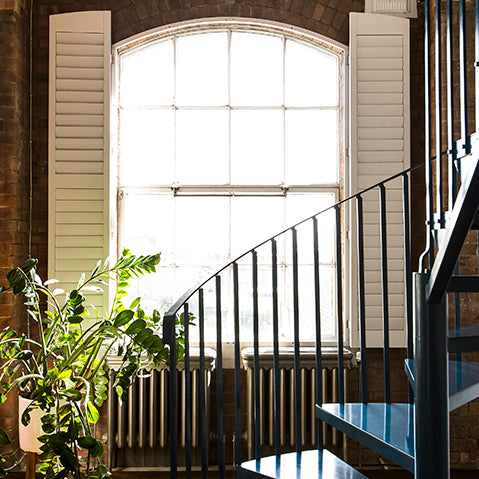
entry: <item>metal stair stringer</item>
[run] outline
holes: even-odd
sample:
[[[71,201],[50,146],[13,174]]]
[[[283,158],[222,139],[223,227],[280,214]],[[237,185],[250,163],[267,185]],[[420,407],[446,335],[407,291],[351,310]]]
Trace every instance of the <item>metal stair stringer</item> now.
[[[455,202],[444,238],[439,248],[438,253],[431,271],[430,278],[427,287],[427,301],[430,303],[439,303],[446,291],[456,263],[462,249],[464,243],[473,223],[479,203],[479,197],[478,193],[479,187],[479,156],[476,151],[474,156],[470,159],[476,163],[470,168],[469,172],[460,188]]]

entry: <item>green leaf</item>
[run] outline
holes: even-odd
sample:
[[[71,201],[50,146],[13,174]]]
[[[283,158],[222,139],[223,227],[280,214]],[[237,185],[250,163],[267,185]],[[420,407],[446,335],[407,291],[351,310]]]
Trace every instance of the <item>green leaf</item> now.
[[[94,438],[91,436],[85,436],[83,437],[79,437],[77,443],[78,441],[79,446],[85,449],[91,449],[96,445],[98,441]]]
[[[99,413],[95,406],[91,402],[87,402],[86,408],[87,410],[87,418],[89,422],[94,424],[98,421],[99,417]]]
[[[9,439],[8,434],[2,429],[0,429],[0,446],[4,446],[10,444],[11,442]]]
[[[133,335],[137,334],[146,327],[146,322],[142,319],[137,319],[130,324],[126,330],[127,335],[128,334]]]
[[[63,380],[71,377],[72,373],[72,371],[71,369],[67,369],[60,372],[57,377],[57,380]]]
[[[138,297],[134,299],[131,304],[129,308],[130,309],[132,310],[140,303],[141,299],[142,298]]]
[[[77,324],[81,323],[84,319],[83,317],[76,315],[75,315],[67,318],[70,324]]]
[[[61,392],[61,395],[65,397],[67,399],[71,401],[77,401],[81,400],[82,396],[81,392],[79,390],[72,388],[67,388]]]
[[[115,327],[119,327],[123,326],[129,322],[133,317],[134,315],[134,311],[130,310],[124,310],[118,314],[114,320],[114,323],[113,323]]]

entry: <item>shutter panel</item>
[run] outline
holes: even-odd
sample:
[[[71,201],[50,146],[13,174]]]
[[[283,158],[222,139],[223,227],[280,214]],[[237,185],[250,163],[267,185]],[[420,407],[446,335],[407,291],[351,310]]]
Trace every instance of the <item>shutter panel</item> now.
[[[409,19],[374,14],[352,13],[350,17],[351,121],[351,192],[357,192],[409,167]],[[387,203],[390,341],[392,346],[401,347],[406,345],[404,299],[402,192],[401,178],[388,185],[386,192]],[[381,347],[383,343],[382,332],[382,306],[379,213],[379,192],[375,190],[363,196],[364,215],[367,342],[368,347]],[[357,253],[354,249],[351,253],[352,278],[351,283],[352,317],[358,319],[357,300]],[[355,221],[352,232],[352,247],[356,249]],[[357,327],[352,330],[357,334]]]
[[[109,118],[111,37],[110,11],[93,11],[54,15],[50,17],[49,109],[49,231],[48,276],[59,280],[66,289],[74,288],[81,273],[91,271],[97,261],[109,256],[109,213],[110,209],[109,188]],[[100,310],[107,306],[107,295],[89,295],[90,302]]]

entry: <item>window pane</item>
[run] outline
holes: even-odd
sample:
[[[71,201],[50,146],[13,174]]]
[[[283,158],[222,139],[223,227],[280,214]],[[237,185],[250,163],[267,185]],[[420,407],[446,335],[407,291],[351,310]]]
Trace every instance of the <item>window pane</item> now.
[[[173,102],[173,77],[174,79],[173,45],[172,41],[168,40],[130,53],[126,53],[121,56],[121,74],[120,102],[123,107],[128,106],[155,105],[171,105]]]
[[[284,198],[280,197],[255,197],[251,198],[247,197],[234,197],[232,200],[232,210],[231,214],[232,228],[231,236],[232,248],[232,256],[235,257],[253,247],[277,233],[283,228],[284,222]],[[267,247],[261,249],[258,253],[258,261],[263,262],[271,262],[271,247],[268,243]]]
[[[200,197],[176,197],[176,240],[175,244],[177,249],[176,264],[199,265],[222,264],[226,261],[229,251],[229,243],[228,198]]]
[[[173,110],[122,110],[120,115],[119,146],[121,158],[119,165],[119,178],[120,186],[171,184],[173,180],[174,126]]]
[[[287,110],[286,115],[286,183],[291,184],[332,184],[338,182],[338,124],[336,111],[301,111]]]
[[[282,80],[283,74],[283,57],[282,38],[254,33],[233,32],[231,39],[231,105],[283,105],[283,84]]]
[[[120,228],[121,248],[127,247],[135,254],[153,254],[161,252],[161,265],[167,265],[172,261],[174,225],[174,199],[172,195],[146,195],[125,194],[120,203]]]
[[[232,111],[231,138],[232,175],[231,182],[235,184],[280,184],[283,180],[283,150],[282,137],[283,127],[282,123],[283,113],[276,111]]]
[[[299,266],[298,283],[298,287],[300,292],[299,299],[300,337],[302,341],[315,341],[315,311],[314,270],[312,266],[303,266]],[[323,339],[335,337],[335,317],[336,313],[335,304],[335,297],[334,268],[327,266],[320,266],[320,303],[321,325],[321,336]],[[293,280],[292,267],[287,267],[286,278],[286,291],[287,291],[283,326],[284,330],[289,332],[287,338],[290,342],[294,340],[293,329],[294,320],[293,299]]]
[[[287,40],[286,45],[285,70],[285,101],[287,106],[337,106],[339,101],[338,96],[338,64],[337,57],[331,54],[327,54],[309,46],[293,41]]]
[[[177,82],[176,97],[178,105],[225,105],[227,101],[227,35],[224,31],[219,33],[205,33],[179,37],[177,41]]]
[[[228,112],[220,110],[178,110],[177,115],[177,181],[181,184],[227,184],[229,175],[228,148]]]
[[[320,194],[291,194],[286,197],[286,214],[289,226],[294,224],[334,204],[335,199],[333,194],[325,193]],[[318,240],[319,262],[325,264],[330,264],[334,262],[334,257],[335,245],[334,241],[335,215],[334,210],[330,210],[317,216],[318,228]],[[314,259],[313,232],[313,223],[311,219],[297,228],[298,242],[298,262],[304,264],[312,264]],[[292,264],[291,247],[291,240],[289,239],[287,243],[287,263]]]

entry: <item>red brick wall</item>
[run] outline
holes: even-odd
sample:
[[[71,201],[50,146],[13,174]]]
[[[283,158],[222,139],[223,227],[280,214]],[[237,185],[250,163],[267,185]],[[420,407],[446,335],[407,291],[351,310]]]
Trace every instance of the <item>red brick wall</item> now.
[[[29,135],[28,110],[29,90],[28,60],[29,56],[28,39],[28,14],[20,2],[0,0],[0,284],[5,285],[4,279],[7,271],[25,259],[28,253],[29,190],[28,185],[29,169],[28,165],[29,153],[28,143]],[[22,303],[7,292],[0,296],[0,329],[9,326],[22,329],[27,321]],[[14,441],[16,437],[16,398],[11,394],[8,401],[0,410],[2,426]]]
[[[35,0],[33,15],[33,96],[32,101],[33,155],[33,195],[32,256],[39,258],[41,277],[46,277],[48,227],[47,223],[48,151],[48,24],[50,14],[84,10],[106,9],[112,11],[112,39],[114,43],[146,30],[170,23],[205,17],[252,17],[281,22],[308,29],[348,45],[348,13],[363,10],[363,0],[91,0]],[[5,214],[14,217],[2,221],[0,228],[0,271],[4,271],[27,255],[28,193],[27,147],[28,118],[26,111],[28,92],[26,17],[18,2],[0,0],[0,7],[8,4],[8,9],[0,12],[0,56],[6,51],[9,61],[0,63],[0,70],[9,65],[11,76],[1,74],[0,85],[0,98],[6,97],[0,104],[0,156],[3,168],[4,149],[12,148],[10,155],[12,159],[4,176],[3,169],[0,179],[1,206],[7,206]],[[411,20],[411,113],[412,164],[423,161],[424,120],[423,105],[424,100],[422,20]],[[413,225],[413,257],[417,258],[424,246],[424,194],[420,174],[412,183]],[[405,383],[402,371],[403,349],[393,352],[395,369],[399,378],[394,384],[396,399],[404,400],[403,387]],[[4,305],[0,304],[0,318],[20,317],[21,313],[17,306],[8,305],[3,316]],[[371,379],[376,374],[382,360],[379,351],[370,354]],[[372,382],[372,395],[378,399],[381,395],[380,386]],[[3,136],[9,122],[16,129],[14,134]],[[4,35],[3,29],[11,28],[8,35]],[[9,59],[13,51],[15,59]],[[4,107],[11,104],[13,110]],[[8,115],[15,111],[13,119]]]

